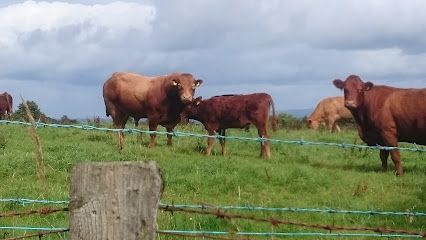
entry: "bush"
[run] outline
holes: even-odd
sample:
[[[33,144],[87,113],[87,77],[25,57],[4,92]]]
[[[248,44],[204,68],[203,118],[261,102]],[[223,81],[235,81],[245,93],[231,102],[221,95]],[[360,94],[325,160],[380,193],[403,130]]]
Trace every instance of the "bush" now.
[[[12,114],[11,119],[21,121],[29,121],[25,108],[24,103],[20,103],[17,110]],[[29,107],[30,112],[35,120],[35,121],[39,120],[42,114],[38,105],[33,101],[27,101],[28,109]]]
[[[69,125],[73,124],[77,124],[79,122],[75,119],[71,119],[66,115],[64,115],[60,118],[59,123],[62,124]]]
[[[290,114],[284,113],[282,113],[277,116],[279,128],[285,129],[289,129],[296,130],[301,129],[306,127],[306,117],[305,117],[301,119],[295,117]]]

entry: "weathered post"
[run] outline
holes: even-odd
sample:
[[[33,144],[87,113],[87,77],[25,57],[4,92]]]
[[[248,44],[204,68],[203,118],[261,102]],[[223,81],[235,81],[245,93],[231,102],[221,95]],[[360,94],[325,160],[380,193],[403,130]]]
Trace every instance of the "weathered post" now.
[[[91,163],[82,163],[74,166],[71,173],[70,196],[70,231],[72,240],[94,239],[105,240],[137,240],[148,240],[155,239],[156,221],[157,211],[160,197],[162,190],[162,180],[160,170],[154,162],[147,163],[137,162],[93,162]]]

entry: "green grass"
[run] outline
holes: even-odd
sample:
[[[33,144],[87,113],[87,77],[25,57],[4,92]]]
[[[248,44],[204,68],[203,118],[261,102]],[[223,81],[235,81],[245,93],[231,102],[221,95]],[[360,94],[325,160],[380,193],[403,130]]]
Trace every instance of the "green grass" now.
[[[227,141],[228,156],[220,156],[220,144],[216,141],[213,156],[207,157],[203,155],[206,145],[206,139],[183,137],[175,138],[173,147],[166,146],[166,136],[157,136],[157,147],[150,149],[146,147],[149,140],[148,136],[126,135],[125,148],[121,153],[117,151],[116,135],[111,133],[70,129],[38,128],[38,132],[42,141],[47,174],[47,187],[38,183],[35,170],[34,152],[35,148],[26,127],[7,125],[0,125],[0,177],[1,181],[0,198],[19,198],[65,200],[69,198],[69,172],[74,163],[90,161],[142,161],[155,160],[162,169],[166,186],[162,198],[162,203],[229,205],[249,205],[271,207],[330,208],[353,210],[412,211],[426,212],[426,154],[401,151],[405,173],[404,177],[396,177],[390,172],[382,172],[377,150],[344,149],[336,147],[272,144],[272,158],[268,160],[259,158],[260,148],[259,143],[244,141]],[[385,226],[390,228],[421,231],[426,231],[426,217],[407,217],[309,213],[295,213],[237,212],[241,213],[303,222],[349,226]],[[231,222],[213,217],[176,213],[172,215],[160,212],[158,219],[159,229],[230,231],[325,232],[321,230],[287,226],[271,227],[271,225],[235,220]],[[280,130],[273,134],[273,138],[344,143],[361,143],[355,130],[346,130],[338,134],[303,129],[301,130]],[[68,227],[68,214],[59,213],[46,216],[37,216],[14,218],[0,218],[0,226],[27,226]],[[15,204],[0,204],[0,212],[17,211],[41,206],[36,204],[23,207]],[[236,129],[227,130],[227,135],[256,137],[256,132],[253,128],[248,132]],[[205,133],[200,126],[188,125],[180,125],[177,130],[182,131]],[[0,230],[0,238],[23,235],[23,231],[10,231]],[[158,236],[158,239],[183,239],[174,237]],[[42,239],[61,239],[61,236],[49,236]],[[389,168],[393,169],[393,163],[389,158]]]

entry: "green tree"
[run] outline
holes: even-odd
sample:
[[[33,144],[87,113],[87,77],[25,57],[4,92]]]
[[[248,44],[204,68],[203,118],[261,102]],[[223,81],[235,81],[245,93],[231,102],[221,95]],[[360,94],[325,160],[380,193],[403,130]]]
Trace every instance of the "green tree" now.
[[[71,119],[66,115],[64,115],[60,118],[59,123],[62,124],[68,124],[66,125],[72,124],[76,124],[78,121],[75,119]]]
[[[13,113],[11,118],[14,120],[24,121],[28,121],[29,120],[26,113],[25,107],[23,103],[20,103],[16,111]],[[33,101],[27,101],[27,104],[30,111],[36,121],[41,117],[42,113],[38,105]]]

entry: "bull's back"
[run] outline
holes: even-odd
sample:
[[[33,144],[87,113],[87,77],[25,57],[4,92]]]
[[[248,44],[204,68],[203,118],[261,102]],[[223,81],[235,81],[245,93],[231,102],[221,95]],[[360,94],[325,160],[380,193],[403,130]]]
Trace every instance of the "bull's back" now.
[[[396,91],[389,96],[384,109],[389,109],[389,111],[397,129],[399,141],[416,143],[424,145],[426,144],[426,89],[404,89]]]
[[[342,118],[348,119],[346,118],[352,118],[352,114],[351,113],[344,105],[344,98],[342,97],[335,97],[333,100],[333,110],[340,120]]]
[[[148,101],[147,95],[150,90],[152,83],[155,79],[154,77],[148,77],[132,73],[123,72],[114,73],[104,84],[103,89],[103,94],[106,106],[113,105],[121,111],[130,115],[131,116],[141,116],[145,114],[141,106],[147,103]]]

